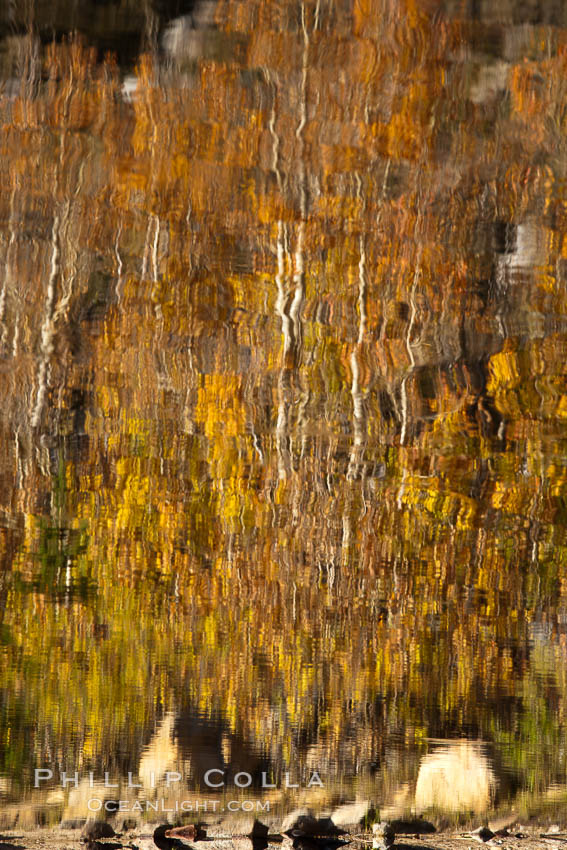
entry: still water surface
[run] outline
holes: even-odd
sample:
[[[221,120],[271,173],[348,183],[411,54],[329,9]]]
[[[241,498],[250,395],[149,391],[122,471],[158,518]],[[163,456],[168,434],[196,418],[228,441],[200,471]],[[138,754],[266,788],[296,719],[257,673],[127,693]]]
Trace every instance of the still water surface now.
[[[100,792],[105,770],[130,798],[155,795],[149,776],[180,770],[184,794],[202,789],[205,771],[224,768],[228,787],[239,770],[252,774],[254,797],[292,808],[301,800],[326,808],[358,797],[392,812],[441,810],[454,817],[512,807],[526,814],[566,800],[567,622],[567,15],[561,3],[466,3],[413,0],[219,0],[214,5],[150,7],[116,0],[75,21],[76,3],[53,10],[38,2],[33,21],[5,11],[0,30],[0,401],[0,789],[7,813],[25,801],[38,802],[33,769],[54,770],[41,796],[51,820],[85,813],[89,770]],[[79,772],[81,792],[60,791],[60,771]],[[124,791],[129,771],[145,791]],[[260,788],[263,771],[278,787],[269,793]],[[316,770],[325,788],[305,787]],[[286,790],[285,772],[301,789]]]

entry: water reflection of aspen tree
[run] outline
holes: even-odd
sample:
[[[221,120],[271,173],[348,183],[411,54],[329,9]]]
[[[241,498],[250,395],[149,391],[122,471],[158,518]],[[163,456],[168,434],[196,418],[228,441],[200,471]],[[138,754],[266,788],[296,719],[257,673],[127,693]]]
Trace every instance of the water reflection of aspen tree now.
[[[8,346],[9,326],[7,319],[8,305],[8,299],[11,305],[14,300],[17,304],[16,294],[14,290],[14,266],[17,262],[17,226],[16,199],[19,195],[17,183],[17,178],[13,178],[14,183],[10,198],[10,209],[8,227],[8,243],[4,258],[4,272],[0,297],[0,344],[4,357]],[[14,328],[14,355],[17,348],[16,344],[17,336],[17,321]]]
[[[278,458],[279,479],[286,478],[290,470],[290,455],[288,443],[289,391],[289,371],[286,365],[287,354],[293,349],[293,337],[292,324],[286,308],[287,302],[285,277],[284,226],[282,220],[277,223],[277,264],[276,285],[277,289],[276,310],[280,317],[284,343],[283,350],[283,364],[280,370],[278,381],[278,412],[275,432]]]
[[[302,311],[305,302],[306,288],[306,249],[305,242],[309,211],[309,205],[306,168],[305,131],[307,120],[307,102],[310,41],[307,26],[305,2],[301,6],[301,24],[303,39],[300,96],[300,119],[295,133],[298,146],[297,155],[300,201],[299,205],[300,219],[298,227],[295,256],[294,284],[295,288],[289,311],[290,317],[293,323],[296,342],[295,369],[297,401],[296,429],[300,443],[298,463],[298,469],[301,470],[306,459],[305,450],[307,443],[305,432],[306,420],[306,410],[309,398],[309,388],[304,372],[305,365],[303,361],[304,332]],[[304,495],[303,486],[300,475],[296,475],[294,481],[294,493],[292,503],[293,521],[296,526],[302,522],[301,507]]]
[[[367,422],[364,399],[364,393],[361,387],[361,372],[359,359],[362,355],[367,321],[366,301],[367,291],[366,254],[362,235],[359,240],[359,246],[360,256],[358,270],[358,305],[359,321],[357,342],[351,354],[350,361],[352,377],[351,388],[351,394],[353,402],[353,438],[347,477],[349,481],[357,478],[361,472],[363,449],[365,441]]]
[[[291,440],[289,432],[289,418],[296,381],[301,388],[301,400],[298,405],[297,430],[303,431],[308,393],[302,382],[300,372],[303,335],[303,324],[301,312],[305,301],[305,236],[308,214],[308,200],[304,133],[307,120],[307,90],[309,59],[309,37],[307,26],[305,4],[301,6],[303,42],[300,94],[299,99],[300,118],[295,133],[297,148],[297,164],[299,199],[299,220],[293,264],[293,292],[284,283],[284,230],[282,221],[278,221],[277,240],[277,273],[276,278],[277,294],[276,309],[280,317],[284,342],[282,368],[279,379],[279,400],[276,432],[280,456],[280,477],[285,477],[284,469],[292,458],[288,447]],[[275,116],[273,112],[270,124],[273,141],[273,161],[280,189],[283,185],[278,167],[279,139],[275,130]]]
[[[55,332],[55,314],[57,298],[57,284],[60,273],[60,247],[59,243],[60,237],[59,231],[60,221],[59,215],[55,213],[53,219],[51,241],[52,248],[50,273],[47,284],[43,323],[42,322],[40,356],[37,373],[37,385],[35,401],[31,415],[30,423],[32,428],[36,428],[40,422],[47,394],[50,359],[53,352],[53,340]],[[68,210],[68,203],[65,208]]]
[[[401,403],[401,415],[402,419],[401,424],[400,445],[406,445],[408,434],[408,425],[409,419],[407,383],[415,370],[416,363],[414,353],[414,347],[413,332],[417,315],[416,300],[417,286],[420,278],[421,270],[421,264],[422,246],[420,245],[415,263],[415,267],[413,276],[411,289],[409,294],[410,308],[410,315],[405,340],[409,361],[409,367],[402,379],[400,387]]]
[[[301,312],[305,298],[305,233],[308,215],[308,196],[305,157],[305,143],[304,134],[307,121],[307,85],[309,62],[309,36],[307,28],[305,3],[301,5],[301,21],[304,43],[302,55],[301,83],[300,92],[300,119],[295,133],[298,145],[297,157],[300,200],[300,218],[298,227],[295,256],[295,269],[294,280],[295,290],[289,308],[289,314],[294,330],[294,349],[293,358],[294,368],[299,369],[299,360],[303,337],[303,333]]]

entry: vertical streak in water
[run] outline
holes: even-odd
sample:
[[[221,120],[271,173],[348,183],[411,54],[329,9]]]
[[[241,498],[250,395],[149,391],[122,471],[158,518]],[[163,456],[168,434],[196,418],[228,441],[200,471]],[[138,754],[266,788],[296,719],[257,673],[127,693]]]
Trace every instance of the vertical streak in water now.
[[[285,382],[285,364],[288,352],[292,346],[290,323],[286,308],[287,300],[284,281],[285,277],[283,220],[279,219],[277,225],[277,268],[276,279],[277,297],[275,305],[276,311],[281,321],[281,327],[284,340],[283,364],[278,383],[278,414],[276,426],[276,449],[278,461],[278,476],[280,480],[287,478],[288,462],[288,454],[286,444],[288,412],[287,407]],[[272,166],[275,173],[280,192],[283,197],[283,181],[281,172],[279,168],[279,158],[280,140],[276,130],[277,88],[276,82],[270,79],[270,71],[266,69],[268,80],[272,83],[273,95],[272,109],[269,123],[269,127],[273,142],[272,153]]]
[[[20,320],[20,313],[18,308],[14,322],[14,330],[12,342],[12,357],[15,358],[18,356],[19,350],[19,342]]]
[[[307,86],[309,37],[306,24],[305,11],[305,4],[302,4],[302,25],[304,40],[304,45],[302,61],[302,72],[300,106],[300,119],[296,132],[296,137],[298,141],[298,160],[300,203],[300,219],[295,254],[294,295],[289,310],[289,315],[294,327],[295,346],[297,350],[301,343],[302,331],[300,315],[305,296],[305,234],[307,215],[307,183],[306,179],[304,130],[307,120]]]
[[[155,223],[154,240],[152,254],[152,264],[153,282],[156,283],[158,278],[158,251],[160,232],[160,224],[159,217],[154,214],[151,216]]]
[[[305,159],[304,129],[307,122],[307,88],[309,41],[306,20],[305,5],[302,3],[302,27],[304,44],[302,58],[299,122],[295,133],[298,144],[298,152],[297,156],[300,199],[300,220],[294,257],[293,292],[291,302],[285,286],[283,223],[278,221],[277,249],[278,269],[276,280],[278,295],[276,303],[276,310],[281,319],[282,332],[284,339],[283,364],[279,382],[279,402],[276,432],[279,478],[286,478],[290,463],[289,450],[285,444],[288,438],[289,422],[290,388],[289,384],[290,368],[297,368],[301,345],[302,333],[301,311],[305,298],[305,236],[308,204]],[[275,128],[275,105],[276,97],[274,92],[274,102],[270,123],[270,130],[273,140],[273,165],[281,192],[282,182],[278,166],[279,152],[279,141]],[[307,401],[304,397],[299,414],[300,426]]]
[[[35,428],[39,425],[46,397],[50,356],[53,350],[54,324],[54,317],[57,294],[57,279],[59,274],[60,262],[59,229],[59,217],[56,212],[53,221],[51,243],[52,247],[50,276],[48,282],[44,318],[41,333],[41,344],[38,374],[36,399],[31,418],[31,426]]]
[[[266,68],[265,73],[269,83],[271,84],[273,95],[272,108],[268,126],[273,140],[272,155],[272,167],[275,173],[279,189],[282,196],[284,190],[282,176],[279,166],[279,158],[280,140],[276,130],[277,83],[271,79],[270,71]]]
[[[383,180],[381,196],[381,200],[384,201],[386,195],[387,189],[388,179],[391,166],[391,158],[389,157],[385,168]],[[377,223],[380,223],[382,210],[382,206],[381,205],[377,215]]]
[[[420,241],[417,254],[413,279],[409,296],[411,313],[406,336],[406,346],[410,363],[409,367],[402,381],[400,390],[401,400],[401,411],[402,425],[400,437],[400,447],[406,446],[408,426],[408,402],[406,385],[415,368],[415,358],[413,352],[413,346],[412,335],[417,314],[415,298],[418,283],[421,272],[421,266],[423,250],[423,245]],[[404,494],[406,486],[407,471],[405,463],[402,470],[402,478],[397,496],[397,508],[402,511]],[[419,227],[421,216],[418,210],[415,232],[419,239]]]
[[[415,301],[415,296],[418,282],[421,271],[421,265],[422,247],[420,246],[410,293],[410,307],[411,311],[406,338],[406,346],[410,363],[409,368],[402,381],[401,388],[402,426],[400,438],[400,446],[406,445],[408,418],[408,404],[406,384],[415,367],[415,359],[413,351],[412,335],[417,313]]]
[[[294,366],[298,369],[301,356],[301,349],[303,338],[303,330],[301,312],[305,299],[305,240],[308,211],[308,196],[306,172],[304,131],[307,121],[307,88],[310,40],[307,27],[305,3],[302,3],[301,11],[302,15],[301,19],[303,35],[303,42],[300,108],[300,119],[296,131],[296,136],[298,143],[298,161],[300,204],[300,220],[295,253],[294,296],[289,310],[290,318],[293,323],[295,339]],[[305,411],[308,403],[309,393],[308,387],[302,384],[298,372],[298,378],[301,388],[301,400],[298,407],[297,425],[302,435],[302,446],[301,455],[303,456],[306,444],[305,429],[306,418]],[[299,507],[300,493],[298,489],[294,503],[294,515],[299,516]]]
[[[156,215],[152,213],[151,218],[154,223],[154,236],[152,250],[152,280],[153,284],[152,291],[152,299],[154,302],[154,310],[157,320],[163,323],[163,311],[158,299],[158,286],[157,288],[159,274],[158,273],[158,252],[160,237],[160,218]]]
[[[31,428],[37,427],[40,423],[46,399],[51,355],[54,347],[53,343],[58,321],[66,312],[72,296],[73,285],[77,272],[78,253],[74,246],[75,240],[68,234],[72,223],[71,210],[72,199],[68,197],[64,204],[62,218],[55,212],[53,222],[51,241],[52,246],[50,275],[47,288],[45,311],[41,332],[40,355],[38,374],[36,400],[31,416]],[[72,256],[70,273],[67,280],[61,279],[61,295],[59,300],[57,281],[62,276],[61,261],[61,240],[68,245]],[[65,154],[65,134],[62,139],[58,170],[63,171]],[[84,168],[80,168],[75,197],[80,194]]]
[[[12,274],[14,247],[16,240],[15,202],[17,190],[17,182],[11,194],[10,205],[9,234],[9,238],[5,260],[5,270],[1,293],[0,294],[0,346],[3,353],[5,351],[8,341],[8,328],[6,322],[6,313],[8,292],[11,288],[13,274]]]
[[[284,366],[288,354],[293,346],[294,336],[290,318],[287,311],[287,306],[288,298],[284,281],[285,277],[284,248],[283,222],[278,220],[277,245],[277,264],[276,285],[278,295],[276,301],[276,310],[281,319],[281,326],[284,339]]]
[[[357,343],[351,355],[350,361],[352,376],[351,394],[353,401],[353,426],[354,436],[347,476],[347,480],[355,480],[360,467],[361,457],[361,451],[364,441],[366,422],[363,394],[360,385],[360,367],[359,360],[366,330],[367,319],[366,304],[367,291],[366,268],[366,255],[363,237],[360,235],[359,284],[358,306],[359,316],[359,326]]]
[[[22,441],[20,433],[20,428],[16,427],[14,434],[14,452],[16,471],[16,486],[19,491],[23,490],[24,472],[22,454]]]
[[[317,0],[316,4],[313,29],[314,32],[319,29],[320,21],[320,14],[321,0]]]
[[[161,224],[159,216],[153,213],[150,218],[154,225],[154,229],[153,242],[151,251],[152,273],[152,280],[151,299],[153,303],[154,314],[158,325],[156,332],[156,342],[162,339],[164,327],[164,316],[162,307],[159,298],[160,296],[158,282],[159,282],[159,248],[161,233]],[[167,388],[171,386],[171,380],[167,370],[166,360],[163,347],[156,345],[155,358],[158,381],[158,387],[163,388]]]
[[[142,261],[141,276],[142,280],[146,280],[147,274],[149,261],[150,249],[150,241],[151,233],[153,225],[153,215],[149,215],[148,219],[146,235],[144,246],[144,252]]]
[[[123,281],[122,275],[123,267],[122,259],[119,250],[119,243],[122,231],[122,221],[120,221],[117,231],[115,242],[114,250],[117,263],[117,279],[115,289],[116,299],[120,302],[122,293]]]
[[[288,404],[286,396],[286,368],[285,364],[287,352],[291,348],[292,340],[291,323],[286,310],[287,299],[284,282],[285,276],[283,223],[280,219],[278,223],[277,242],[277,265],[276,284],[278,295],[276,302],[276,310],[281,319],[282,332],[284,339],[284,363],[280,372],[278,387],[278,415],[276,427],[276,447],[278,459],[278,470],[279,478],[284,480],[287,476],[289,461],[289,453],[286,445],[288,425]]]
[[[65,315],[71,299],[73,290],[73,286],[77,273],[77,267],[78,253],[76,247],[76,240],[68,233],[72,219],[70,215],[70,204],[67,203],[65,219],[65,229],[62,236],[71,256],[71,270],[69,275],[63,275],[61,282],[61,296],[54,313],[53,321],[54,327],[61,317]]]

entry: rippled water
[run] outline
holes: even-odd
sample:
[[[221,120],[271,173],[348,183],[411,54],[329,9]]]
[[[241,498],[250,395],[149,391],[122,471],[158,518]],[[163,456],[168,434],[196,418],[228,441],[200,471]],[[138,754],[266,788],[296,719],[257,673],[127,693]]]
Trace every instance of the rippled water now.
[[[240,0],[147,6],[119,0],[89,11],[37,3],[30,20],[12,6],[0,20],[0,124],[0,557],[0,784],[5,822],[86,816],[89,797],[137,800],[251,797],[282,811],[307,802],[322,811],[358,798],[391,815],[411,811],[462,818],[513,808],[527,818],[567,799],[565,724],[567,705],[567,143],[567,12],[559,2],[466,3],[407,0]],[[224,789],[210,790],[204,774],[223,769]],[[251,775],[250,789],[238,789],[237,772]],[[164,791],[164,771],[182,774]]]

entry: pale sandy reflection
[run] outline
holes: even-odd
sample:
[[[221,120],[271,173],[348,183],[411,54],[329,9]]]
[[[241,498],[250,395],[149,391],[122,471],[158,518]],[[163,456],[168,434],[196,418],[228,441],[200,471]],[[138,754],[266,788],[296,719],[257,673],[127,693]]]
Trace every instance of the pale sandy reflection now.
[[[481,813],[487,811],[494,801],[498,785],[497,779],[483,744],[464,740],[447,742],[424,757],[420,765],[415,794],[415,804],[416,810],[436,809],[451,812],[459,811]]]
[[[138,774],[140,783],[148,788],[155,784],[155,777],[161,777],[168,771],[178,770],[179,756],[178,748],[173,738],[173,732],[175,717],[172,712],[166,715],[160,723],[141,757]]]

